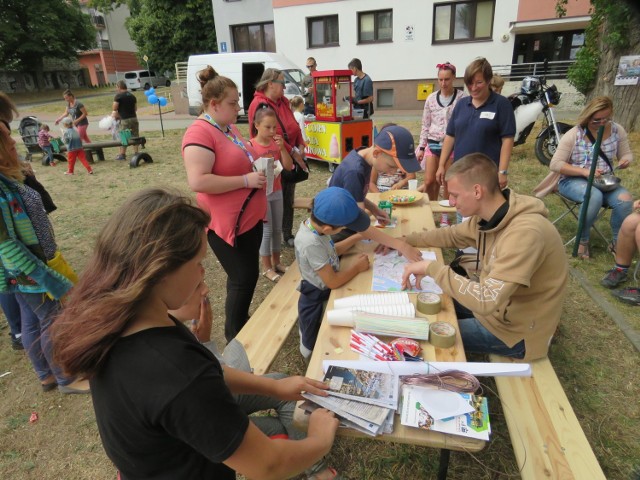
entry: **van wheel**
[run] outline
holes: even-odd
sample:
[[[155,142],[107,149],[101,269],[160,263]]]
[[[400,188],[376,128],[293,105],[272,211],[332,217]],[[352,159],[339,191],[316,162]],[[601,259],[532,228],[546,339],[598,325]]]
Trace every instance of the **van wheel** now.
[[[145,83],[144,87],[143,87],[145,91],[150,89],[151,87],[152,86],[148,83]]]
[[[167,80],[165,84],[166,87],[170,87],[171,85],[171,81],[169,80]]]

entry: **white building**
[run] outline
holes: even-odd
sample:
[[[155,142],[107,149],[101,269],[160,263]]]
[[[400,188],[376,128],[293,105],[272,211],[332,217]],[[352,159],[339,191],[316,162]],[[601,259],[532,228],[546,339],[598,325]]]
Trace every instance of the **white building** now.
[[[345,69],[352,58],[360,58],[365,72],[374,80],[376,109],[420,109],[427,93],[434,87],[438,64],[448,61],[459,67],[457,86],[461,86],[465,67],[476,57],[484,56],[494,65],[573,59],[584,40],[583,32],[588,21],[589,0],[569,1],[566,18],[556,19],[554,0],[305,0],[212,0],[220,52],[263,50],[281,53],[303,68],[307,57],[314,57],[320,70]],[[525,75],[530,67],[520,67],[520,73]]]

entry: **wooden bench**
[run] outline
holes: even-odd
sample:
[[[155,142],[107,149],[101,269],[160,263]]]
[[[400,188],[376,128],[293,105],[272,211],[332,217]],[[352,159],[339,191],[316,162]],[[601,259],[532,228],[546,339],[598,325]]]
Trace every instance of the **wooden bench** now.
[[[91,143],[83,144],[83,149],[89,162],[94,164],[94,153],[97,157],[99,161],[105,161],[104,149],[108,148],[121,147],[123,143],[114,140],[112,141],[93,142]],[[142,161],[148,163],[153,163],[152,157],[148,153],[138,152],[132,156],[129,162],[130,168],[137,168]],[[127,146],[135,146],[140,145],[145,149],[146,141],[146,137],[132,137],[128,139]],[[67,151],[66,144],[59,145],[59,151],[63,152]]]
[[[440,205],[438,201],[430,201],[429,203],[433,213],[456,213],[455,207],[448,207]],[[305,209],[310,210],[312,198],[306,197],[295,197],[294,200],[294,208],[301,209]]]
[[[495,377],[498,390],[516,459],[521,472],[521,477],[526,480],[555,479],[567,480],[572,479],[605,479],[605,476],[592,450],[549,359],[545,358],[531,362],[532,377]],[[508,362],[512,360],[492,354],[489,359],[493,362]]]
[[[299,269],[295,260],[287,271],[274,286],[272,290],[262,302],[235,338],[243,345],[255,374],[260,375],[267,373],[269,369],[289,335],[296,322],[298,314],[297,308],[299,295],[297,288],[301,280]]]

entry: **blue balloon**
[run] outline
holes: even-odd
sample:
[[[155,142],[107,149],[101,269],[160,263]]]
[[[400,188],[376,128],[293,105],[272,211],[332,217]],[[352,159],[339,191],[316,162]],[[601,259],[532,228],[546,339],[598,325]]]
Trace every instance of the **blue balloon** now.
[[[158,97],[155,95],[149,95],[148,98],[148,102],[153,105],[154,104],[158,103]]]
[[[163,107],[167,105],[167,99],[164,97],[159,97],[159,103],[161,107]]]
[[[152,87],[150,88],[143,93],[148,97],[151,95],[155,94],[155,89]]]

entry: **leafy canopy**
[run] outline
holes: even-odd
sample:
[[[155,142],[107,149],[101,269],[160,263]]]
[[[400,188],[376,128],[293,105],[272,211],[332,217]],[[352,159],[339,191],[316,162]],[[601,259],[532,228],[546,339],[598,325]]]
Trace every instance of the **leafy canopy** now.
[[[131,12],[131,17],[126,22],[127,31],[138,48],[138,57],[141,65],[146,66],[141,57],[147,55],[149,59],[149,67],[156,71],[173,70],[175,62],[186,61],[189,55],[200,53],[209,53],[217,51],[214,19],[211,0],[184,0],[180,2],[173,0],[121,0],[114,2],[107,0],[91,0],[91,6],[105,12],[121,4],[126,4]]]
[[[44,58],[63,59],[73,59],[77,57],[77,52],[96,48],[96,39],[95,28],[91,25],[89,16],[80,12],[78,0],[0,0],[0,65],[5,69],[30,71],[38,71],[42,69]]]

